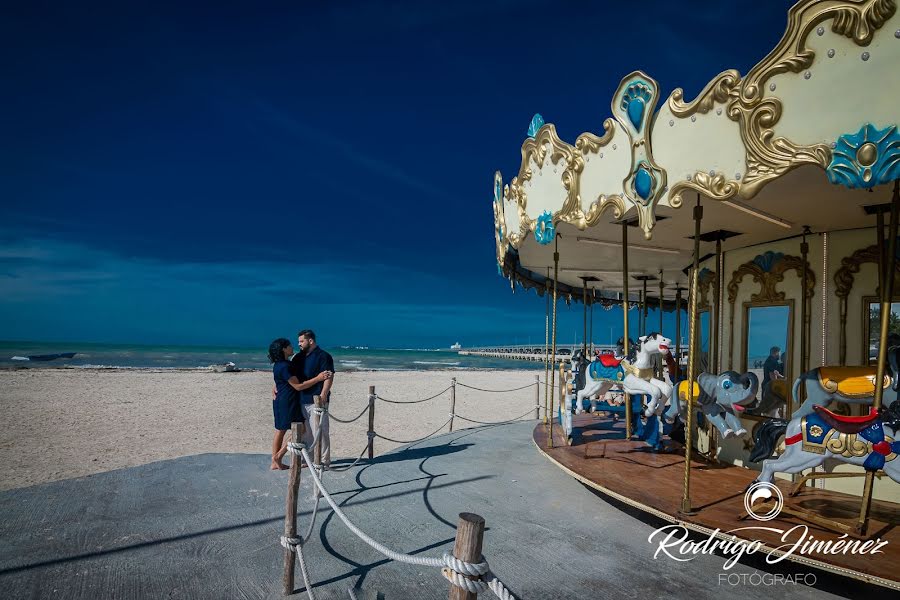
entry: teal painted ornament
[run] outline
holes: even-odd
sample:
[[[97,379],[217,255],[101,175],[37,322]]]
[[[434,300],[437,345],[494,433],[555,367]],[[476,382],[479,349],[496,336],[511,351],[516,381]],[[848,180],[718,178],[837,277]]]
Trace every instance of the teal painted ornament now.
[[[839,137],[835,144],[831,161],[826,170],[826,174],[830,183],[843,185],[851,189],[860,188],[867,189],[900,178],[900,134],[895,124],[879,131],[871,124],[865,124],[856,134],[846,134]]]
[[[647,169],[643,162],[638,168],[636,172],[634,181],[635,191],[640,198],[645,201],[651,197],[653,191],[654,181],[652,174]]]
[[[528,130],[528,137],[534,138],[539,130],[545,123],[543,117],[537,112],[533,117],[530,123]]]
[[[542,245],[546,245],[552,242],[555,237],[555,227],[552,220],[552,214],[548,211],[546,211],[538,217],[534,234],[537,242]]]
[[[636,131],[640,132],[642,128],[643,120],[647,107],[652,99],[652,94],[648,85],[642,81],[635,81],[628,86],[623,94],[621,105]]]
[[[784,254],[779,252],[768,251],[763,254],[756,256],[753,261],[763,272],[771,272],[772,268],[783,260]]]

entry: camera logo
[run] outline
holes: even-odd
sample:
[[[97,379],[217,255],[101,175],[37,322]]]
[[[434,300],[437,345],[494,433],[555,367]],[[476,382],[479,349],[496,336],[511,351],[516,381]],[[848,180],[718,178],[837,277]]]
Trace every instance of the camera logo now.
[[[755,482],[746,491],[744,497],[744,506],[748,515],[759,521],[767,521],[776,518],[780,513],[784,505],[784,501],[782,493],[774,484],[766,482]],[[753,506],[759,500],[768,501],[774,499],[774,504],[768,511],[761,513],[754,511]]]

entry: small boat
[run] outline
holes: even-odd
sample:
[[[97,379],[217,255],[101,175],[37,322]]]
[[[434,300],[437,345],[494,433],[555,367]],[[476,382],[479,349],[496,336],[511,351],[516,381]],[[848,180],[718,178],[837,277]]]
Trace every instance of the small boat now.
[[[460,350],[462,347],[459,342],[457,342],[450,346],[450,350]]]
[[[58,359],[71,359],[78,353],[72,352],[68,353],[60,353],[41,355],[30,355],[25,357],[19,356],[13,356],[10,360],[23,361],[35,361],[39,362],[50,361]]]
[[[241,370],[233,362],[229,362],[223,364],[211,365],[212,370],[217,373],[228,372],[236,372]]]

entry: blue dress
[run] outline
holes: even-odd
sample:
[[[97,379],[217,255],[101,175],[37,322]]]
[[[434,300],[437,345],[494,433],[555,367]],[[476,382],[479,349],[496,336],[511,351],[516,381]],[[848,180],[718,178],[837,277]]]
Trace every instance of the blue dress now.
[[[290,430],[292,422],[305,422],[300,403],[299,392],[288,383],[292,376],[289,361],[284,360],[274,363],[273,368],[273,375],[276,388],[276,396],[273,402],[274,425],[275,429],[283,431]]]

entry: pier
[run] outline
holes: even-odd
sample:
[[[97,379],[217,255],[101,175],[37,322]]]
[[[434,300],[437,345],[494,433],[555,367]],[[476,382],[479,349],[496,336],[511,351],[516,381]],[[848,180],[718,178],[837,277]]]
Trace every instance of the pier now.
[[[543,362],[547,353],[545,347],[541,345],[504,345],[502,346],[476,347],[458,351],[459,355],[474,356]],[[553,362],[557,363],[561,360],[569,360],[576,351],[583,348],[582,344],[558,346],[556,355]],[[605,345],[591,345],[589,354],[593,355],[594,351],[607,352],[613,352],[616,347]]]

